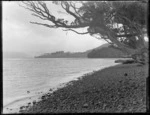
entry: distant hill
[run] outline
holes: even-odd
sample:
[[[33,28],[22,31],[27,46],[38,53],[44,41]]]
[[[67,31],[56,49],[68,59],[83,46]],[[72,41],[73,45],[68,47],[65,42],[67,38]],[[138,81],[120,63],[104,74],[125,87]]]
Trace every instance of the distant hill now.
[[[115,48],[109,44],[105,44],[99,47],[94,49],[88,53],[87,57],[90,58],[124,58],[129,56],[125,53]],[[147,48],[149,44],[148,43],[147,41],[146,44]]]
[[[58,52],[50,53],[46,53],[42,55],[38,56],[35,56],[35,58],[87,58],[87,53],[85,52],[77,52],[73,53],[61,51],[56,51]]]
[[[93,50],[102,49],[100,48],[108,47],[110,45],[107,43],[104,44],[99,46],[93,49],[87,50],[86,52],[88,53],[92,51]]]
[[[95,49],[88,53],[87,57],[90,58],[120,58],[127,57],[127,54],[126,54],[121,51],[110,46],[106,47],[104,47],[99,49]]]
[[[51,53],[46,53],[39,56],[35,56],[35,58],[87,58],[88,53],[92,51],[93,49],[89,49],[91,50],[88,50],[84,52],[78,52],[72,53],[74,52],[69,52],[59,51]],[[109,46],[109,44],[104,44],[96,48],[93,48],[95,49],[100,49],[100,48]]]
[[[100,46],[90,50],[84,51],[86,52],[74,52],[76,53],[69,52],[59,51],[51,53],[46,53],[39,56],[35,56],[35,58],[118,58],[127,57],[127,54],[126,54],[119,50],[115,48],[111,47],[111,45],[107,43],[105,44],[104,44]]]

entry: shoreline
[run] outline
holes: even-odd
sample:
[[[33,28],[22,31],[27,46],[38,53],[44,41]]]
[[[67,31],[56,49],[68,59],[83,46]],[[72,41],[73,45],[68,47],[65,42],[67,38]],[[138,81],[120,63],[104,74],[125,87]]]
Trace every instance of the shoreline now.
[[[51,94],[49,93],[42,96],[41,101],[37,102],[34,103],[33,106],[29,106],[24,108],[23,107],[20,109],[20,113],[75,113],[73,112],[78,113],[93,112],[91,113],[100,112],[146,112],[146,79],[148,76],[148,65],[141,66],[136,64],[121,64],[110,67],[107,67],[98,71],[95,71],[91,74],[86,74],[81,77],[78,78],[78,80],[74,80],[67,83],[65,87],[59,88]]]
[[[3,113],[19,113],[20,107],[25,107],[29,106],[29,102],[31,107],[33,104],[31,103],[36,102],[38,102],[42,100],[41,97],[48,94],[52,94],[54,91],[58,91],[57,90],[67,86],[69,84],[74,81],[78,80],[84,76],[93,74],[94,72],[99,71],[106,68],[118,65],[120,64],[114,63],[114,64],[106,65],[107,66],[102,66],[99,68],[97,68],[91,71],[87,71],[79,73],[80,74],[71,75],[64,79],[63,82],[61,82],[57,85],[53,87],[49,88],[48,89],[48,90],[43,92],[42,90],[42,94],[37,95],[33,96],[35,95],[27,97],[25,97],[20,99],[14,100],[15,101],[9,103],[4,106],[3,107]]]

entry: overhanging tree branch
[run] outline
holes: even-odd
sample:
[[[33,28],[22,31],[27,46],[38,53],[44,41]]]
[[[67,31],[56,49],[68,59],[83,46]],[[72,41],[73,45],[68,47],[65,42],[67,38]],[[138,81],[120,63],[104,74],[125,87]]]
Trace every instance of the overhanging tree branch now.
[[[130,3],[124,2],[107,2],[109,1],[101,2],[77,2],[81,4],[80,8],[76,8],[76,6],[73,2],[65,1],[59,1],[61,2],[56,1],[58,6],[59,4],[62,8],[62,9],[66,11],[66,13],[73,17],[75,19],[70,24],[69,21],[62,18],[61,17],[57,18],[53,15],[50,12],[46,4],[47,3],[42,2],[28,1],[23,2],[25,6],[23,6],[24,8],[29,10],[34,14],[31,14],[43,20],[46,20],[51,22],[52,24],[41,23],[37,22],[30,22],[33,24],[41,25],[46,27],[53,28],[63,28],[67,29],[63,31],[72,31],[78,34],[84,35],[85,34],[95,35],[99,35],[98,39],[103,39],[109,43],[111,44],[115,44],[119,48],[127,52],[132,55],[133,54],[137,53],[141,48],[145,47],[144,33],[143,29],[146,25],[145,20],[140,17],[146,17],[146,14],[144,10],[143,5],[139,5],[142,3],[134,2]],[[79,32],[74,29],[82,28],[86,27],[88,32]]]
[[[90,24],[82,23],[81,24],[80,18],[78,16],[77,17],[75,13],[71,12],[69,8],[69,4],[66,2],[61,2],[63,8],[66,12],[75,17],[75,20],[78,20],[79,24],[78,23],[74,23],[72,26],[72,24],[68,24],[66,23],[67,21],[68,20],[56,19],[56,17],[49,12],[49,10],[44,2],[39,2],[27,1],[23,1],[23,5],[24,4],[27,6],[23,6],[19,5],[22,7],[33,12],[35,14],[31,14],[43,20],[47,20],[51,21],[54,25],[45,24],[34,22],[32,23],[34,24],[43,25],[47,27],[52,27],[57,28],[55,27],[70,28],[79,28],[88,27],[89,25]]]
[[[51,28],[58,28],[58,27],[54,25],[50,25],[41,23],[35,22],[31,22],[29,23],[40,25]]]
[[[46,18],[44,18],[36,14],[32,14],[32,15],[37,17],[43,20],[49,20]]]
[[[83,34],[81,35],[85,34],[89,34],[89,32],[85,32],[81,33],[76,31],[72,29],[69,29],[65,30],[62,31],[72,31],[78,34]]]

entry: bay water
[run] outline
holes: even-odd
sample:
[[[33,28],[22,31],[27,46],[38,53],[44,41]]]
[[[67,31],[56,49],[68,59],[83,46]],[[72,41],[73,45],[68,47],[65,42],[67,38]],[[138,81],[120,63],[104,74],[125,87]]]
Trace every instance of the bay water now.
[[[117,59],[113,58],[98,59],[78,58],[33,58],[29,59],[3,59],[3,107],[4,107],[14,102],[17,102],[25,99],[31,97],[37,96],[46,92],[51,88],[52,88],[56,87],[62,83],[65,83],[81,76],[86,73],[87,73],[107,67],[112,66],[117,64],[113,62]]]

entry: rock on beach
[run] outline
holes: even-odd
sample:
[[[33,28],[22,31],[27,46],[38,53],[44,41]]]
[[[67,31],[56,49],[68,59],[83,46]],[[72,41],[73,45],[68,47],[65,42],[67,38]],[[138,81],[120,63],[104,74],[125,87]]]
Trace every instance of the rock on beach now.
[[[148,65],[138,66],[136,65],[138,64],[125,64],[121,65],[122,64],[115,66],[106,68],[99,71],[97,71],[89,75],[83,76],[82,79],[79,79],[75,81],[70,85],[69,84],[55,91],[50,95],[43,95],[42,98],[45,99],[38,102],[34,101],[32,106],[31,106],[27,109],[23,111],[20,112],[23,113],[81,113],[88,112],[97,113],[106,112],[110,113],[111,112],[115,113],[122,112],[146,112],[146,79],[148,76]]]

